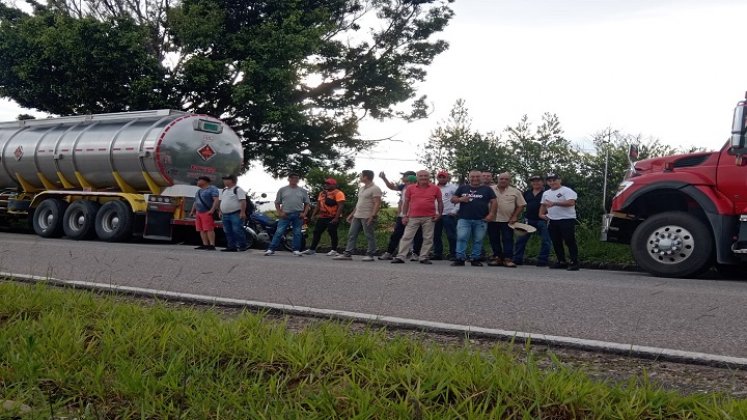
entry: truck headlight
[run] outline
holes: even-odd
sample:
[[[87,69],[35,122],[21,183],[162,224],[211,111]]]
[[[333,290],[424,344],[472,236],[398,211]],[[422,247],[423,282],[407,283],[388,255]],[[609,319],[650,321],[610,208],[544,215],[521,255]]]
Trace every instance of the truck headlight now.
[[[617,192],[614,197],[618,197],[620,195],[635,183],[632,181],[624,181],[619,184]]]

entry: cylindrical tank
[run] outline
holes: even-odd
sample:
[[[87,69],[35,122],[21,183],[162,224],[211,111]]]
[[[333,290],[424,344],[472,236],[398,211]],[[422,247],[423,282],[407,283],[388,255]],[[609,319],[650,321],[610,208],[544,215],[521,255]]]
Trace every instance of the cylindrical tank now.
[[[243,149],[238,135],[221,121],[212,117],[167,110],[157,110],[9,122],[0,124],[0,188],[21,186],[25,183],[36,188],[118,188],[129,187],[137,191],[149,191],[149,180],[161,188],[177,184],[192,184],[197,176],[206,175],[214,179],[224,174],[237,174],[243,161]]]

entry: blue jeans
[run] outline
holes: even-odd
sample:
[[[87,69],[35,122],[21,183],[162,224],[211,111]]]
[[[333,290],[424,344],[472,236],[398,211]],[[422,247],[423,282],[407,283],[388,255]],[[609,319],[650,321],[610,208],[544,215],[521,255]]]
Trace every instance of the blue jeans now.
[[[449,247],[449,252],[453,255],[455,255],[456,247],[456,239],[457,235],[456,232],[457,220],[455,215],[443,215],[436,223],[434,227],[434,256],[439,257],[443,257],[443,232],[445,231]]]
[[[514,255],[514,233],[508,224],[508,222],[488,222],[488,234],[489,240],[493,253],[493,257],[497,257],[501,259],[512,259]]]
[[[481,219],[479,220],[459,219],[457,223],[457,233],[456,256],[457,260],[466,261],[466,252],[468,240],[471,238],[472,244],[471,255],[471,259],[478,260],[481,258],[482,244],[487,228],[487,222]]]
[[[270,245],[268,249],[273,251],[277,250],[284,235],[289,225],[291,225],[293,230],[293,251],[300,251],[302,243],[302,230],[303,220],[301,217],[301,212],[292,212],[286,213],[286,217],[278,220],[276,230]]]
[[[536,228],[541,241],[540,251],[537,259],[537,263],[547,264],[551,248],[551,239],[549,233],[547,221],[541,220],[527,219],[526,223]],[[532,234],[526,234],[517,239],[515,248],[514,261],[521,263],[523,263],[526,246]]]
[[[243,248],[247,247],[246,233],[243,228],[243,224],[240,215],[239,211],[222,215],[222,221],[224,233],[225,234],[228,248]]]

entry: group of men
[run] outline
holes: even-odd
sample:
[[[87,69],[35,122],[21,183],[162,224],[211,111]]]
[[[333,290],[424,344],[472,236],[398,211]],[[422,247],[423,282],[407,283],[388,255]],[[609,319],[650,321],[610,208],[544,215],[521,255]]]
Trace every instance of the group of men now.
[[[558,174],[550,173],[544,179],[537,174],[528,178],[530,188],[523,193],[511,185],[511,173],[499,173],[496,183],[492,172],[469,171],[467,183],[459,186],[451,182],[452,176],[446,171],[437,172],[435,184],[427,170],[404,172],[400,183],[390,182],[382,172],[381,177],[387,187],[399,193],[398,213],[387,249],[378,259],[401,265],[412,255],[412,260],[431,265],[433,260],[451,259],[451,266],[482,266],[486,258],[488,266],[515,267],[524,263],[526,246],[532,232],[536,231],[541,243],[536,265],[579,270],[578,249],[575,237],[576,214],[575,207],[577,196],[573,190],[563,185]],[[326,180],[311,217],[315,222],[312,241],[309,249],[301,250],[301,228],[311,208],[307,191],[298,185],[299,177],[296,173],[288,176],[289,184],[278,191],[275,201],[275,207],[279,220],[275,235],[265,255],[274,255],[288,226],[294,231],[293,256],[314,255],[324,232],[329,233],[332,248],[327,254],[337,260],[351,260],[361,231],[367,240],[367,249],[362,261],[374,261],[377,248],[375,230],[383,192],[375,183],[373,171],[365,170],[360,173],[357,203],[346,219],[350,225],[345,252],[338,254],[338,227],[346,198],[333,177]],[[233,252],[246,250],[246,240],[241,225],[246,216],[246,193],[235,185],[236,176],[225,176],[223,191],[209,185],[209,177],[200,177],[193,211],[204,244],[197,249],[215,250],[215,236],[212,232],[213,214],[218,208],[222,218],[228,246],[222,251]],[[493,256],[484,258],[482,245],[487,234]],[[548,264],[551,245],[558,262]],[[443,239],[445,233],[450,252],[446,254]],[[517,240],[514,235],[517,230],[521,233]]]

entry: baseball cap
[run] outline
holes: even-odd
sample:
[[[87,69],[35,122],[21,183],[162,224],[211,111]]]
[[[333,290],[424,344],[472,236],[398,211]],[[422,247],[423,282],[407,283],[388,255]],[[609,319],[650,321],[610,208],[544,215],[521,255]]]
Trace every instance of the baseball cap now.
[[[548,179],[556,179],[560,178],[558,174],[554,172],[548,172],[545,178]]]
[[[333,185],[337,185],[337,181],[333,178],[327,178],[324,183],[326,184]]]
[[[416,172],[414,171],[406,171],[400,174],[404,177],[412,176],[416,176]]]
[[[534,174],[529,177],[529,181],[542,180],[542,177],[540,175]]]
[[[237,179],[236,175],[230,174],[228,175],[226,175],[222,176],[222,179],[225,180],[231,180],[236,181]]]
[[[413,174],[414,175],[407,175],[407,181],[411,182],[412,183],[417,182],[417,176]]]
[[[448,177],[449,175],[448,171],[442,170],[437,173],[437,177],[439,177],[443,176]]]

